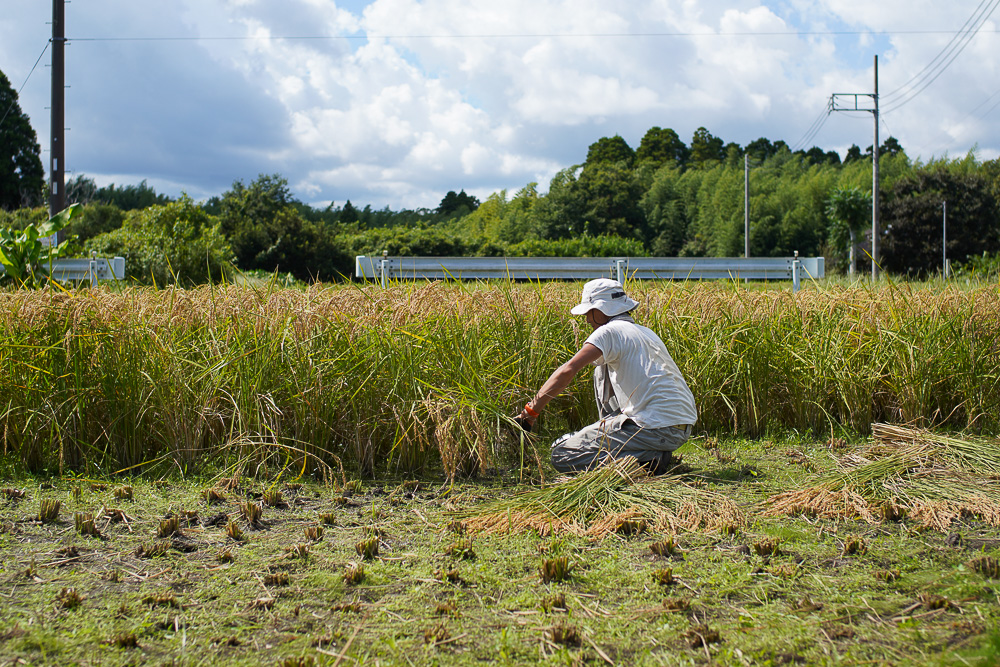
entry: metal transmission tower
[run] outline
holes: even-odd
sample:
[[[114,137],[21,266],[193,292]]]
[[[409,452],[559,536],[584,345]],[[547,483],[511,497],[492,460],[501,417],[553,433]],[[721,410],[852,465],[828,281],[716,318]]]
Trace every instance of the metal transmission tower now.
[[[879,199],[879,105],[878,82],[878,59],[877,54],[874,58],[874,93],[835,93],[831,96],[829,104],[829,112],[838,111],[863,111],[872,113],[874,121],[873,165],[872,227],[872,241],[871,248],[872,270],[872,280],[877,279],[878,265],[878,221]],[[863,108],[858,99],[864,97],[871,98],[872,108]],[[849,98],[853,100],[853,104],[848,103]]]
[[[52,37],[52,65],[51,98],[49,214],[52,216],[62,211],[66,206],[65,173],[65,71],[64,66],[65,32],[65,0],[53,0]],[[57,245],[59,240],[58,233],[54,240]]]

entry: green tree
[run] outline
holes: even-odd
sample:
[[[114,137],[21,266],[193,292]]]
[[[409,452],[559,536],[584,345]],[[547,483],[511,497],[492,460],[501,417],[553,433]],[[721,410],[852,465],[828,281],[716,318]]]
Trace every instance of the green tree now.
[[[862,159],[862,155],[860,147],[853,143],[849,148],[844,159],[844,164],[848,164]]]
[[[393,226],[342,234],[337,237],[337,246],[344,248],[344,256],[351,259],[350,271],[353,271],[353,258],[358,255],[380,255],[384,250],[393,256],[451,256],[474,255],[482,239],[469,237],[440,227],[426,228],[406,228],[399,226]]]
[[[730,142],[723,147],[723,153],[725,157],[725,163],[732,168],[743,168],[744,162],[744,154],[743,150],[738,143]]]
[[[763,136],[747,144],[745,151],[754,163],[761,164],[767,159],[778,153],[782,147],[787,147],[783,142],[779,141],[774,144],[768,139]]]
[[[750,216],[750,252],[752,256],[788,256],[797,251],[804,256],[818,253],[826,239],[825,201],[837,177],[837,168],[830,165],[812,165],[783,148],[757,168],[751,177]],[[688,230],[680,255],[693,256],[727,256],[742,255],[744,250],[743,165],[716,164],[713,168],[686,171],[677,186],[687,210]]]
[[[838,253],[848,246],[848,274],[852,276],[856,273],[856,259],[857,237],[858,233],[864,230],[866,222],[871,219],[872,198],[870,193],[864,192],[856,187],[836,189],[830,196],[827,202],[826,212],[831,222],[830,233],[830,243]]]
[[[536,183],[530,183],[525,187],[518,191],[512,198],[508,198],[506,189],[491,195],[477,209],[453,224],[456,232],[470,236],[481,236],[506,245],[539,238],[538,230],[534,226],[533,207],[539,200]]]
[[[890,136],[884,141],[880,150],[880,154],[896,155],[905,152],[904,150],[895,137]]]
[[[881,257],[884,268],[895,273],[922,278],[940,268],[942,257],[942,205],[947,201],[947,256],[954,262],[966,262],[970,257],[1000,251],[1000,207],[988,181],[982,175],[957,173],[947,168],[924,169],[899,181],[888,194],[880,211],[884,234]]]
[[[659,127],[653,127],[645,133],[636,152],[636,159],[640,162],[649,162],[656,168],[668,165],[681,168],[686,165],[689,154],[688,148],[673,129],[663,129]]]
[[[682,250],[682,254],[720,257],[742,255],[744,222],[743,207],[743,169],[717,163],[711,167],[704,167],[696,171],[701,172],[690,226],[694,237],[689,234],[688,245]]]
[[[75,203],[86,205],[95,201],[99,188],[93,179],[81,174],[65,181],[66,202],[70,204]]]
[[[96,192],[95,200],[115,206],[124,211],[134,210],[156,205],[165,205],[173,199],[166,195],[157,193],[153,187],[148,185],[147,181],[143,180],[136,185],[117,186],[113,184],[101,188]]]
[[[878,149],[879,163],[879,169],[882,165],[882,158],[887,156],[906,155],[906,152],[896,139],[896,137],[890,137],[882,142],[882,147]],[[865,151],[865,159],[872,160],[872,148],[870,145]]]
[[[99,188],[93,179],[81,174],[66,182],[66,196],[68,202],[85,204],[100,203],[114,206],[123,211],[140,209],[155,205],[164,205],[173,200],[169,196],[156,193],[154,188],[144,180],[137,185],[117,186],[113,184]],[[214,214],[214,211],[207,211]]]
[[[441,201],[436,211],[440,215],[448,217],[453,217],[465,215],[477,209],[481,203],[476,197],[466,194],[463,188],[460,193],[449,191]]]
[[[0,209],[9,210],[43,204],[44,172],[40,156],[40,147],[28,116],[22,112],[18,103],[18,95],[5,75],[0,70]]]
[[[657,171],[651,186],[643,196],[640,203],[648,224],[649,248],[652,256],[678,256],[687,239],[688,225],[687,213],[680,187],[681,171],[677,168],[669,165]]]
[[[880,148],[880,167],[881,165],[881,157],[888,156],[905,155],[905,152],[895,137],[889,136],[883,143]],[[873,146],[869,145],[864,154],[865,158],[871,160],[873,153]]]
[[[623,162],[608,162],[585,167],[577,184],[584,202],[583,215],[583,234],[594,236],[607,235],[645,239],[645,218],[639,204],[642,194],[642,190],[634,172]]]
[[[292,199],[286,179],[277,174],[262,175],[248,185],[236,180],[232,189],[223,194],[220,206],[222,229],[232,247],[239,269],[290,273],[298,280],[305,281],[337,279],[345,270],[344,250],[334,246],[335,227],[320,221],[313,221],[303,215],[301,204]],[[371,217],[370,206],[359,214],[360,227],[366,226],[365,217]]]
[[[347,200],[340,213],[339,222],[343,224],[350,224],[358,222],[359,218],[359,213],[349,200]]]
[[[981,165],[981,173],[990,185],[990,192],[1000,201],[1000,158],[996,158],[986,162]]]
[[[691,166],[702,168],[711,166],[726,159],[723,139],[713,136],[705,127],[699,127],[694,133],[691,141],[689,162]]]
[[[557,172],[550,182],[548,194],[540,200],[534,209],[536,226],[542,239],[557,239],[577,236],[584,233],[583,221],[586,204],[582,189],[578,184],[577,172],[581,169],[577,165]]]
[[[82,213],[77,217],[66,227],[65,232],[71,239],[71,244],[81,244],[98,235],[112,231],[121,227],[124,222],[125,213],[116,206],[97,202],[82,207]]]
[[[622,164],[627,168],[631,168],[635,162],[636,156],[635,152],[621,136],[617,135],[611,138],[605,137],[600,139],[589,147],[586,160],[584,164],[585,173],[589,168],[607,164]]]
[[[834,164],[840,164],[841,160],[839,154],[834,151],[825,151],[818,147],[814,146],[806,151],[796,151],[796,155],[801,155],[810,161],[815,164],[821,164],[825,163]]]
[[[506,247],[505,255],[515,257],[606,257],[625,256],[640,257],[649,255],[639,240],[606,235],[573,238],[571,239],[543,240],[531,239]]]
[[[178,201],[128,212],[121,228],[96,236],[86,243],[86,248],[105,256],[125,256],[127,276],[140,283],[195,285],[220,280],[232,260],[232,251],[221,231],[218,220],[193,203],[189,197],[184,196]]]

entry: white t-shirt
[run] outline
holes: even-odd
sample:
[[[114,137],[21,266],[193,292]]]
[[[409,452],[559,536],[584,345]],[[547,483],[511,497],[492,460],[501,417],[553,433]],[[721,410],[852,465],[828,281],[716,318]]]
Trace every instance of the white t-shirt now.
[[[629,319],[613,320],[595,330],[586,341],[596,346],[603,356],[593,363],[598,366],[606,363],[615,396],[623,418],[631,419],[644,428],[661,428],[680,425],[694,425],[697,419],[697,411],[693,395],[661,339],[649,328],[637,324]]]

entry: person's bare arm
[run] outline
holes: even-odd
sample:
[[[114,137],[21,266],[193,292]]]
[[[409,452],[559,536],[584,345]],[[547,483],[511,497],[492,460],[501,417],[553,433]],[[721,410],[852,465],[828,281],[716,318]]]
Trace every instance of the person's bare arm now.
[[[570,359],[553,372],[539,390],[535,396],[520,413],[519,418],[533,425],[538,416],[548,403],[566,389],[578,372],[601,357],[602,351],[591,343],[585,343],[581,349]],[[528,409],[532,410],[536,415],[529,414]]]

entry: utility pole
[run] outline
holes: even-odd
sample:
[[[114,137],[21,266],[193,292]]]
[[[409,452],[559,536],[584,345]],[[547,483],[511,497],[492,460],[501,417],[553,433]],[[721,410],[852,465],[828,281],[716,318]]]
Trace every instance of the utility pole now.
[[[879,227],[878,222],[879,200],[879,106],[878,83],[878,56],[874,55],[874,86],[873,97],[874,108],[872,112],[874,121],[873,166],[873,189],[872,230],[872,282],[876,281],[878,268],[878,233]]]
[[[873,166],[872,223],[871,255],[872,263],[872,281],[876,281],[878,270],[878,253],[879,169],[879,106],[878,83],[878,56],[874,55],[874,92],[870,94],[864,93],[834,93],[830,99],[828,112],[839,111],[865,111],[873,114],[874,124]],[[865,108],[860,105],[858,100],[863,97],[869,97],[873,100],[871,108]],[[853,98],[853,105],[847,103],[843,106],[839,106],[840,100],[837,98]]]
[[[66,206],[65,173],[65,71],[64,67],[65,27],[65,0],[53,0],[52,35],[51,123],[50,134],[50,168],[49,211],[50,217],[62,211]],[[60,240],[56,233],[55,244]]]
[[[943,212],[943,219],[942,223],[943,227],[943,240],[942,242],[943,258],[942,277],[946,279],[948,278],[948,265],[946,245],[947,237],[946,231],[947,213],[947,201],[942,202]]]
[[[745,177],[744,200],[745,222],[745,257],[749,258],[749,182],[749,155],[745,153]]]

